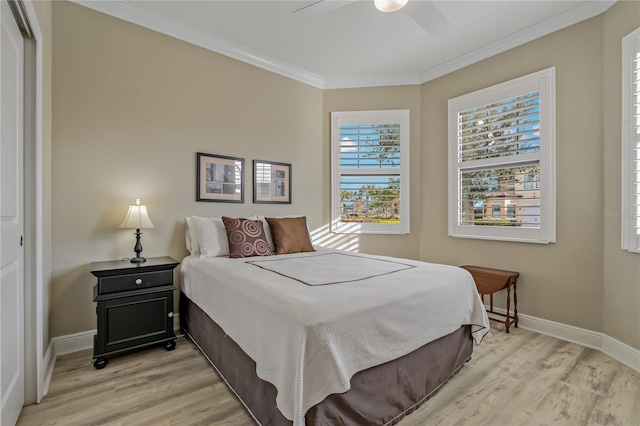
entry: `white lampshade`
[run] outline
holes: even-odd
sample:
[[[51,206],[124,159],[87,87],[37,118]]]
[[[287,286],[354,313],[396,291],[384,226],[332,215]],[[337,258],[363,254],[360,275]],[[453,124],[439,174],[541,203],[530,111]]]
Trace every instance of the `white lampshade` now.
[[[150,219],[148,215],[146,206],[140,204],[140,199],[136,199],[136,204],[130,205],[126,216],[124,220],[118,228],[128,228],[139,229],[154,228],[154,226]]]
[[[394,12],[399,10],[403,8],[407,4],[408,0],[374,0],[374,4],[377,9],[383,12]]]

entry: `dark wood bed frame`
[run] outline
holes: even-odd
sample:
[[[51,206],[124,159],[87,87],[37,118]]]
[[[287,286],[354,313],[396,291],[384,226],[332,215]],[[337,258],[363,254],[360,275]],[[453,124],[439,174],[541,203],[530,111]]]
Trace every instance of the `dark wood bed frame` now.
[[[308,410],[305,416],[305,425],[332,425],[392,425],[414,410],[434,393],[471,358],[473,343],[470,326],[464,326],[456,331],[424,346],[400,358],[355,374],[351,380],[351,387],[346,393],[329,395],[325,400]],[[259,378],[256,373],[256,363],[204,312],[181,291],[180,300],[180,318],[181,328],[199,348],[230,388],[240,399],[256,422],[264,426],[291,426],[292,422],[284,417],[276,406],[276,388],[270,383]]]

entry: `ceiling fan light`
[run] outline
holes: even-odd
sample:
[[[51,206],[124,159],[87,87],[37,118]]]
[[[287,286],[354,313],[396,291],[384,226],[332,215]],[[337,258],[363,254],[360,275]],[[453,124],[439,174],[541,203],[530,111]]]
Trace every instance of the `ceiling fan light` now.
[[[403,8],[407,4],[408,0],[374,0],[374,4],[377,9],[383,12],[394,12],[399,10]]]

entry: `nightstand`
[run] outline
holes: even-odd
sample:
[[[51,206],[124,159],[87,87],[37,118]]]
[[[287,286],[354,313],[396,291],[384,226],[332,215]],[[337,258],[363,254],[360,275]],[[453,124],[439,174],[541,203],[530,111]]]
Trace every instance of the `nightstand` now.
[[[487,311],[489,319],[495,321],[505,324],[506,333],[509,333],[509,329],[512,324],[517,328],[518,324],[517,297],[517,281],[519,276],[519,272],[474,266],[464,265],[466,266],[460,266],[470,272],[476,284],[477,289],[482,298],[484,304],[484,296],[488,294],[490,299],[490,305]],[[494,311],[493,300],[493,293],[505,289],[507,290],[506,301],[506,315]],[[513,292],[514,312],[512,316],[510,313],[511,288],[513,286]]]
[[[175,289],[173,285],[173,271],[180,262],[170,257],[148,258],[145,263],[136,264],[125,261],[94,262],[90,264],[90,272],[97,277],[97,283],[94,287],[94,300],[97,304],[96,310],[97,318],[97,333],[94,337],[94,368],[99,369],[104,368],[108,362],[107,356],[130,350],[163,343],[166,350],[174,350],[176,337],[173,328],[173,295]]]

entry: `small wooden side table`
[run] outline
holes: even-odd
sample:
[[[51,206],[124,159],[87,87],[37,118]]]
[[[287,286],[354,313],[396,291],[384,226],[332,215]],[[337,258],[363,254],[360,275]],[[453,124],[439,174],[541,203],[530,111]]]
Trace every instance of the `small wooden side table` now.
[[[519,272],[488,268],[476,266],[465,265],[461,267],[469,271],[474,279],[478,291],[482,298],[484,304],[484,295],[489,295],[490,303],[489,308],[487,311],[489,319],[504,324],[506,328],[506,333],[509,333],[509,329],[512,324],[517,328],[518,324],[517,297],[517,281],[519,276]],[[493,293],[505,289],[507,290],[506,309],[506,315],[494,311],[493,300]],[[510,314],[511,288],[513,285],[513,294],[514,312],[512,317]]]

